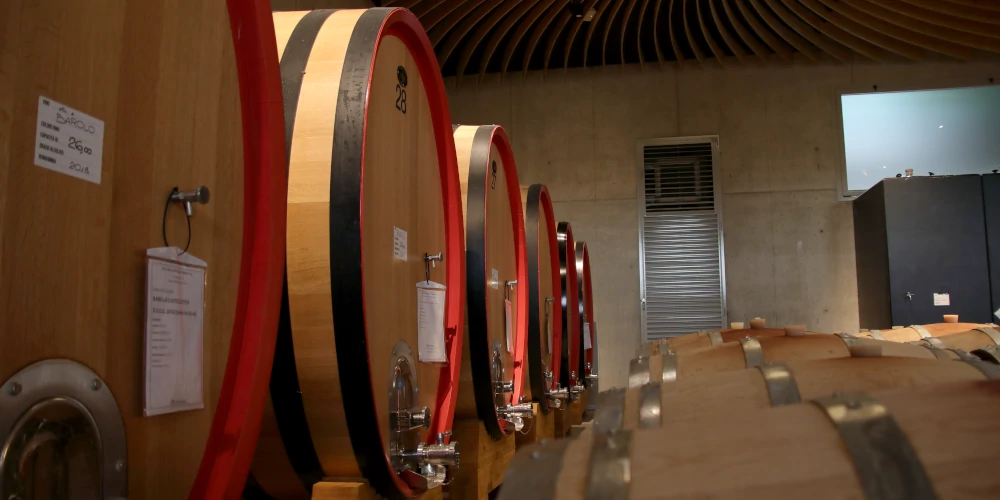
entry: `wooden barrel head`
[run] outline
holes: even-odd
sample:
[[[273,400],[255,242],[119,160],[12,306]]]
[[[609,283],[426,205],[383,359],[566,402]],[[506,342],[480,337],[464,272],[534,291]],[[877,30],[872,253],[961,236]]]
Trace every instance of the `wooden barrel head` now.
[[[525,216],[525,234],[527,257],[528,291],[528,373],[527,396],[541,405],[543,412],[548,412],[549,404],[545,394],[553,388],[552,383],[558,380],[560,370],[562,335],[562,314],[559,257],[555,217],[547,187],[541,184],[536,184],[521,189]],[[546,372],[552,374],[551,381],[546,379]]]
[[[278,309],[283,252],[285,179],[280,166],[280,90],[269,84],[278,80],[270,16],[255,2],[216,2],[155,0],[140,2],[35,2],[12,0],[0,7],[3,29],[0,57],[5,67],[0,83],[0,205],[0,383],[30,363],[61,357],[89,367],[113,394],[124,425],[127,448],[119,473],[127,478],[127,496],[135,498],[218,498],[240,494],[256,441],[271,360]],[[176,202],[164,207],[172,188],[193,189],[205,184],[211,191],[210,203],[192,209],[189,253],[207,262],[201,360],[203,408],[149,417],[143,416],[146,250],[166,244],[183,247],[189,235],[184,210]],[[101,173],[91,171],[91,182],[34,165],[40,98],[56,102],[103,121],[102,159],[97,160],[95,143],[87,144]],[[42,474],[47,467],[41,459],[34,468]],[[73,489],[71,497],[89,493]]]
[[[458,416],[481,418],[490,435],[497,438],[515,430],[498,416],[497,408],[518,402],[522,394],[527,343],[526,331],[528,318],[528,283],[522,203],[513,152],[504,128],[494,125],[473,126],[459,125],[453,128],[465,211],[467,312],[466,349],[463,356],[462,384],[459,391]],[[508,382],[513,382],[512,393],[497,392],[497,388]],[[474,401],[475,414],[469,415],[470,401]]]
[[[581,332],[582,337],[581,348],[581,371],[585,376],[597,371],[597,358],[596,353],[597,343],[595,324],[592,283],[589,252],[586,242],[579,241],[575,244],[578,280],[578,287],[580,308]],[[587,348],[588,343],[591,347]]]
[[[436,434],[451,429],[462,339],[464,268],[460,196],[447,101],[433,52],[417,19],[406,9],[378,8],[374,9],[273,13],[281,67],[288,147],[288,195],[286,295],[271,381],[275,436],[267,437],[274,447],[280,442],[297,477],[277,476],[271,453],[263,449],[255,456],[254,477],[265,490],[279,487],[296,491],[296,479],[306,492],[321,477],[364,477],[383,496],[413,495],[417,491],[397,473],[398,458],[391,451],[393,414],[431,411],[427,435],[402,437],[409,448],[418,439],[432,443]],[[444,334],[418,338],[418,301],[422,302],[426,329]]]
[[[567,222],[559,222],[557,226],[557,243],[560,260],[560,276],[562,311],[562,349],[560,366],[561,372],[559,381],[567,387],[578,386],[583,372],[579,371],[581,354],[581,331],[579,303],[579,280],[576,264],[576,249],[571,224]]]

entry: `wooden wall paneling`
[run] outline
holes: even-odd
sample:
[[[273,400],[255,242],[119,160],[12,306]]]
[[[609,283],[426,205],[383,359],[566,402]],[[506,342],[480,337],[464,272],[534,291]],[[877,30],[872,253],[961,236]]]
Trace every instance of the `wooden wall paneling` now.
[[[464,24],[469,23],[471,19],[475,19],[476,15],[472,13],[479,8],[488,10],[490,6],[495,4],[495,0],[479,2],[476,1],[464,2],[457,8],[435,25],[432,29],[428,29],[427,34],[432,46],[436,50],[438,45],[460,22]]]
[[[884,50],[842,29],[831,22],[827,22],[805,7],[797,0],[781,0],[785,5],[800,18],[813,27],[816,31],[820,31],[837,42],[877,62],[885,62],[889,54]]]
[[[667,29],[673,51],[675,55],[675,59],[678,67],[683,67],[685,60],[675,36],[675,31],[673,27],[674,4],[674,0],[670,0],[668,7],[668,27]]]
[[[996,10],[989,10],[988,7],[979,7],[938,0],[903,0],[907,3],[929,10],[976,21],[983,21],[991,23],[1000,23],[1000,7]]]
[[[885,21],[929,37],[935,38],[947,43],[954,43],[993,52],[1000,53],[1000,39],[968,32],[930,23],[905,15],[895,12],[884,6],[867,1],[857,0],[840,0],[845,4],[850,5],[861,11]]]
[[[549,9],[534,28],[530,37],[524,53],[522,64],[522,75],[526,74],[533,54],[543,34],[547,32],[552,22],[558,15],[564,19],[562,25],[564,25],[570,14],[569,10],[565,7],[569,4],[569,0],[557,0],[555,4]],[[559,26],[558,30],[550,34],[553,38],[557,37],[563,26]]]
[[[724,52],[711,35],[705,23],[701,7],[700,8],[701,2],[696,1],[696,12],[698,19],[700,28],[713,54],[720,65],[721,66],[726,66],[724,61],[726,56]]]
[[[552,6],[555,0],[543,0],[533,8],[521,21],[521,22],[508,40],[505,49],[501,67],[500,77],[502,81],[506,73],[510,61],[517,46],[527,32],[534,24],[544,12]]]
[[[441,4],[424,14],[418,17],[426,32],[431,32],[435,26],[447,17],[454,11],[460,7],[466,6],[469,0],[450,0]]]
[[[619,11],[624,3],[624,0],[616,0],[613,4],[613,8],[605,23],[601,48],[601,63],[602,67],[606,66],[606,52],[610,30],[611,27]],[[630,0],[630,2],[634,2],[634,0]]]
[[[564,9],[560,14],[554,29],[549,32],[544,53],[543,76],[547,73],[552,53],[559,36],[565,28],[572,16],[568,9]]]
[[[476,29],[473,33],[467,40],[460,55],[456,71],[457,78],[460,82],[465,70],[473,53],[485,37],[500,20],[516,7],[525,3],[521,0],[515,1],[504,1],[499,8],[493,10],[488,17],[477,25]]]
[[[704,65],[704,56],[695,40],[693,39],[691,30],[689,25],[687,11],[687,7],[691,0],[682,0],[682,17],[686,38],[699,64]]]
[[[624,68],[625,62],[625,35],[629,20],[636,4],[636,0],[630,0],[623,15],[621,25],[619,49],[620,49],[620,63]],[[639,33],[641,26],[637,27],[637,33]],[[641,64],[641,46],[640,49],[640,66]]]
[[[741,23],[738,17],[734,14],[729,2],[739,0],[721,0],[726,14],[732,24],[740,37],[762,61],[766,64],[769,60],[768,51],[764,44]]]
[[[640,67],[640,70],[644,69],[644,53],[642,47],[642,27],[645,14],[649,1],[650,0],[643,0],[642,4],[641,4],[638,16],[636,34],[636,44]],[[623,51],[622,62],[624,66],[624,53]]]
[[[590,43],[593,33],[597,26],[598,22],[609,5],[619,2],[621,0],[608,0],[598,8],[592,20],[588,25],[584,41],[583,50],[583,66],[586,66],[587,57],[588,57]]]
[[[724,42],[740,63],[745,63],[746,54],[741,46],[733,37],[733,36],[724,24],[722,23],[715,4],[715,1],[709,1],[709,4],[712,17],[719,30]]]
[[[899,14],[930,23],[958,30],[989,37],[1000,37],[1000,15],[986,11],[979,11],[985,14],[983,18],[973,19],[956,16],[938,9],[930,9],[914,5],[900,0],[884,0],[879,3],[884,7]],[[944,2],[938,2],[938,5],[945,4]]]
[[[766,27],[761,24],[746,5],[744,0],[732,0],[734,1],[755,34],[759,35],[766,45],[767,44],[778,57],[787,62],[792,62],[792,54],[785,44],[771,33]]]
[[[779,2],[779,0],[765,0],[768,7],[783,21],[802,37],[824,52],[843,62],[850,62],[853,58],[852,52],[841,45],[831,40],[824,30],[818,30],[805,23],[794,14],[785,9]]]
[[[761,4],[761,0],[749,0],[765,23],[773,29],[784,40],[808,59],[815,62],[819,57],[812,49],[808,43],[789,29],[772,15],[770,10],[766,8]]]
[[[912,61],[920,61],[924,59],[923,49],[887,35],[855,21],[833,10],[828,9],[817,0],[793,0],[802,4],[827,21],[830,25],[835,26],[861,39],[890,51]]]
[[[440,38],[436,39],[432,33],[428,33],[433,47],[435,47],[440,67],[443,67],[453,51],[461,41],[465,38],[469,31],[483,19],[483,18],[501,4],[503,0],[489,0],[479,4],[475,11],[470,13],[468,12],[463,13],[461,21],[456,28],[454,25],[447,27],[447,33],[440,33]],[[439,48],[437,47],[440,42],[447,34],[447,41]],[[469,4],[476,8],[477,3],[473,2]],[[435,30],[443,31],[440,25]]]
[[[970,48],[957,44],[940,40],[899,26],[870,15],[844,2],[829,0],[819,0],[823,4],[846,17],[875,31],[906,42],[915,45],[961,60],[970,60],[973,56],[973,52]]]
[[[574,20],[567,37],[564,48],[564,72],[568,67],[568,63],[571,51],[572,45],[579,30],[584,22],[583,16]],[[585,12],[594,7],[596,12],[602,11],[603,7],[599,8],[595,8],[599,0],[588,0],[585,6]],[[592,22],[587,24],[593,24],[593,20]]]
[[[495,52],[497,47],[504,38],[511,27],[520,20],[524,13],[537,4],[541,0],[525,0],[520,3],[515,11],[510,13],[496,29],[485,47],[480,60],[479,81],[481,83],[486,73],[487,65]]]

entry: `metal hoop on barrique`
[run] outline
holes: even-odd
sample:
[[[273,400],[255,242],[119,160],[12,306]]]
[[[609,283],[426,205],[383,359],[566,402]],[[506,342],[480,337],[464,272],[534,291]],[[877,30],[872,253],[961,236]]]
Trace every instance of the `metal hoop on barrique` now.
[[[538,403],[543,413],[548,413],[550,407],[559,408],[567,397],[566,390],[559,388],[558,377],[560,370],[562,339],[562,313],[560,273],[556,222],[550,196],[546,186],[538,183],[521,189],[525,215],[525,233],[528,267],[528,308],[527,376],[528,382],[525,386],[526,397]]]
[[[576,251],[571,224],[567,222],[559,222],[557,226],[557,238],[560,261],[560,273],[562,316],[561,374],[559,379],[565,384],[570,399],[576,399],[577,395],[585,389],[582,383],[582,334],[579,281],[576,263]]]
[[[490,436],[495,440],[521,429],[532,414],[531,404],[520,403],[525,372],[528,284],[524,221],[515,160],[507,134],[502,127],[494,125],[473,126],[457,125],[454,129],[459,174],[465,199],[467,294],[467,331],[456,417],[480,418]]]
[[[596,328],[596,322],[594,314],[593,295],[589,249],[586,242],[579,241],[575,246],[580,298],[579,297],[582,341],[581,354],[581,372],[588,388],[599,391],[598,380],[598,352]],[[592,400],[588,400],[588,408],[596,410],[596,397]]]
[[[13,71],[4,71],[0,102],[4,125],[0,141],[0,235],[0,315],[0,498],[234,498],[240,494],[254,451],[274,348],[284,248],[285,175],[279,169],[282,145],[280,96],[271,16],[262,1],[206,2],[196,15],[161,0],[133,3],[59,2],[59,15],[12,1],[0,8],[25,29],[5,32],[0,57]],[[205,185],[212,191],[212,203],[199,207],[186,222],[184,210],[173,207],[164,216],[164,205],[173,188]],[[54,50],[42,49],[52,32],[69,33],[85,25],[88,33]],[[204,269],[184,268],[191,261],[163,247],[166,240],[182,243],[191,234],[187,257],[198,256]],[[150,248],[165,260],[146,259]],[[149,91],[153,81],[164,91]],[[156,281],[146,274],[156,268]]]
[[[458,463],[457,443],[449,442],[462,345],[464,261],[461,198],[445,91],[432,49],[417,18],[406,9],[379,8],[364,10],[324,10],[273,14],[281,66],[288,146],[288,211],[286,287],[270,388],[271,405],[265,418],[248,488],[282,498],[307,497],[313,484],[325,477],[364,477],[380,495],[391,497],[413,496],[445,482],[448,467]]]

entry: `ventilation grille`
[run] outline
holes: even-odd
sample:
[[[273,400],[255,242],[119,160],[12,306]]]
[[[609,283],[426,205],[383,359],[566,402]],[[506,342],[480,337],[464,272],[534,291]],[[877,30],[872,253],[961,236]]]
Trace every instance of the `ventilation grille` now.
[[[644,174],[645,208],[647,213],[713,210],[715,204],[714,189],[712,143],[704,143],[645,146],[643,150]]]
[[[643,309],[646,338],[652,340],[720,328],[725,322],[724,276],[721,264],[721,217],[714,199],[713,142],[690,144],[662,145],[647,145],[643,147],[643,160],[645,201],[642,225],[644,302]]]

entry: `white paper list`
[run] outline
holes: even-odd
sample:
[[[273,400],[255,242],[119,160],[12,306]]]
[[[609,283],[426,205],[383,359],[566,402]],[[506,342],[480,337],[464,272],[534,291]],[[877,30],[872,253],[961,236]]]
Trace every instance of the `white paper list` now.
[[[416,283],[417,291],[418,351],[418,361],[430,363],[440,363],[447,362],[447,357],[444,330],[446,293],[446,286],[434,282],[423,281]]]
[[[179,250],[175,248],[148,249],[145,342],[145,396],[144,415],[149,416],[204,407],[202,390],[205,263],[189,254],[178,256]]]

